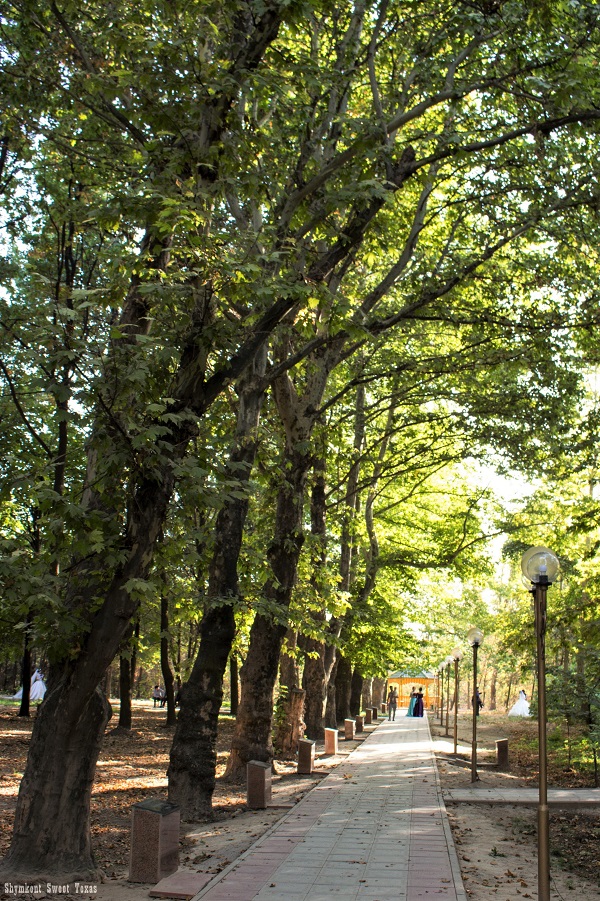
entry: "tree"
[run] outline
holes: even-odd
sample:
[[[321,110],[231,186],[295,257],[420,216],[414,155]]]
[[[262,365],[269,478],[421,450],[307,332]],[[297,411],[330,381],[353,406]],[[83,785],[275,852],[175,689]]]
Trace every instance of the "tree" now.
[[[328,374],[354,351],[389,333],[422,329],[429,322],[470,328],[475,348],[481,326],[526,334],[515,355],[520,365],[558,323],[571,324],[571,310],[554,303],[545,318],[523,328],[523,298],[510,292],[526,241],[543,240],[548,221],[566,233],[578,211],[596,204],[595,133],[585,125],[598,121],[597,85],[592,76],[597,37],[594,7],[585,3],[522,32],[524,5],[343,6],[334,12],[317,4],[231,1],[217,8],[140,3],[31,4],[18,0],[0,23],[6,47],[0,77],[2,103],[33,160],[19,175],[30,196],[66,196],[65,184],[73,184],[74,235],[93,234],[98,261],[90,278],[60,270],[57,310],[80,337],[90,317],[95,321],[91,345],[80,339],[86,441],[72,472],[72,497],[61,499],[43,487],[45,524],[60,533],[53,552],[62,565],[53,585],[53,609],[62,626],[61,641],[53,645],[50,690],[36,723],[17,810],[13,842],[3,872],[79,874],[94,870],[89,838],[89,796],[95,761],[109,711],[97,688],[143,598],[148,595],[153,555],[177,483],[194,465],[194,452],[210,441],[212,411],[272,341],[264,378],[274,389],[287,432],[286,460],[292,464],[279,497],[289,503],[289,522],[278,521],[270,538],[272,574],[265,594],[285,615],[300,553],[304,485],[310,468],[310,440],[318,415],[301,404],[324,397]],[[37,252],[52,229],[50,212],[39,219],[24,251],[37,298],[48,300]],[[44,390],[59,400],[76,386],[44,383]],[[482,297],[479,279],[498,279],[494,297]],[[259,615],[267,657],[274,657],[270,631]],[[262,698],[260,742],[272,714]],[[471,395],[460,401],[466,412],[483,413]],[[24,281],[14,276],[10,289],[19,296]],[[45,178],[55,164],[60,183]],[[548,347],[545,359],[549,377],[553,357]],[[69,374],[73,349],[67,341]],[[307,420],[292,422],[299,409]],[[523,422],[514,416],[514,435]]]

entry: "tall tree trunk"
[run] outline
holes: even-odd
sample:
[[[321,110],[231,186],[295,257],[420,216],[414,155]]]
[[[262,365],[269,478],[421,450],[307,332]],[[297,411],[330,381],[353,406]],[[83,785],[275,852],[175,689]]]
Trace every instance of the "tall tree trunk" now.
[[[251,629],[248,653],[241,671],[241,700],[226,775],[234,779],[242,778],[248,761],[254,759],[267,762],[272,759],[272,744],[271,731],[273,712],[273,695],[282,643],[287,631],[286,622],[275,622],[269,617],[259,612],[255,618]],[[309,450],[296,450],[298,442],[289,443],[281,469],[284,476],[278,494],[274,533],[267,555],[273,574],[262,590],[264,598],[280,611],[281,621],[286,617],[296,579],[297,567],[303,540],[302,522],[305,480],[310,463]]]
[[[495,667],[492,671],[490,688],[489,710],[497,710],[497,680],[498,672]]]
[[[336,688],[336,718],[338,723],[342,722],[350,716],[350,699],[351,689],[352,667],[350,660],[338,651],[338,661],[335,686]]]
[[[132,694],[131,671],[131,660],[122,654],[119,657],[119,693],[120,703],[118,729],[131,730],[132,724]]]
[[[168,598],[166,590],[165,580],[163,579],[161,583],[160,614],[160,655],[161,671],[165,687],[165,691],[167,704],[167,713],[166,726],[175,726],[177,719],[175,703],[174,678],[169,659],[169,615]]]
[[[110,705],[98,688],[89,695],[85,688],[74,685],[69,692],[62,681],[50,687],[35,719],[26,771],[21,784],[15,819],[13,843],[3,865],[11,874],[19,874],[31,881],[35,873],[36,879],[70,881],[95,872],[89,830],[80,827],[89,821],[89,808],[96,763],[106,725],[111,715]],[[55,790],[39,790],[39,786],[51,787]]]
[[[234,605],[239,596],[238,563],[249,500],[247,490],[257,448],[257,433],[264,390],[255,383],[261,381],[266,365],[266,350],[258,354],[253,367],[239,385],[239,404],[235,444],[232,450],[229,467],[231,478],[237,481],[236,497],[228,496],[218,514],[215,529],[215,543],[209,570],[207,608],[200,626],[200,645],[188,682],[182,686],[179,714],[172,747],[168,771],[170,800],[180,805],[184,819],[192,820],[211,817],[217,757],[216,746],[219,713],[223,697],[223,680],[236,631]]]
[[[118,729],[131,730],[132,724],[132,691],[133,687],[132,666],[132,657],[134,662],[134,651],[135,643],[132,639],[136,633],[134,625],[130,625],[122,643],[119,658],[119,694],[120,704]],[[139,617],[136,622],[138,637],[139,635]],[[106,694],[106,681],[104,690]],[[109,666],[107,672],[111,671]]]
[[[373,681],[373,705],[381,709],[381,705],[385,699],[384,692],[385,684],[386,680],[381,677],[376,677]]]
[[[325,728],[337,728],[337,714],[336,691],[336,678],[339,659],[339,651],[336,649],[333,663],[330,669],[329,679],[326,682],[327,689],[326,698],[326,705],[324,722]]]
[[[505,705],[506,709],[508,710],[511,694],[513,682],[514,675],[511,673],[509,680],[507,689],[507,693]],[[469,691],[469,688],[466,689]],[[470,697],[470,695],[467,696]]]
[[[30,693],[32,673],[30,639],[30,629],[33,622],[33,617],[31,611],[27,612],[27,623],[24,634],[23,643],[23,652],[21,670],[21,679],[22,693],[18,717],[29,717],[30,713]]]
[[[34,617],[30,608],[27,612],[23,641],[23,654],[21,672],[22,695],[18,717],[30,717],[30,698],[32,671],[32,662],[30,642]],[[31,543],[33,553],[37,555],[41,552],[42,542],[39,523],[40,513],[35,508],[32,512],[32,520],[31,527],[32,539]],[[61,487],[55,485],[58,494]]]
[[[296,630],[291,629],[287,629],[281,654],[280,665],[280,685],[289,692],[299,687],[299,668],[296,653],[298,642],[298,634]]]
[[[291,688],[285,697],[280,696],[277,702],[278,712],[273,741],[277,755],[285,759],[290,759],[297,754],[299,741],[305,735],[305,724],[303,719],[305,691],[298,688]]]
[[[324,642],[311,638],[306,641],[305,646],[307,653],[304,668],[302,685],[306,693],[304,717],[307,738],[314,740],[321,740],[324,736],[324,721],[326,697],[326,688],[324,658],[325,647]]]
[[[335,684],[330,685],[337,654],[335,643],[339,638],[344,622],[343,616],[331,619],[327,630],[328,642],[308,639],[306,643],[306,657],[303,684],[306,690],[305,711],[306,735],[316,740],[324,738],[324,727],[334,728],[336,719]],[[340,591],[350,593],[353,541],[353,523],[359,503],[358,483],[360,471],[360,456],[364,442],[365,430],[365,390],[363,385],[359,385],[356,391],[353,447],[354,457],[347,482],[342,526],[340,560]],[[322,558],[313,562],[313,573],[325,566],[326,540],[326,510],[324,464],[321,460],[320,474],[315,481],[311,498],[311,532],[313,536],[318,536],[322,546]]]
[[[140,628],[140,619],[138,614],[135,621],[130,662],[130,673],[131,693],[132,697],[140,697],[135,692],[136,680],[135,682],[137,663],[137,656],[139,644]],[[110,698],[110,685],[106,692],[108,698]],[[110,677],[110,667],[108,671]]]
[[[90,799],[96,764],[105,727],[111,714],[110,704],[97,687],[117,653],[138,605],[125,587],[130,579],[147,577],[158,532],[163,521],[173,485],[172,479],[165,477],[164,482],[149,481],[139,487],[131,506],[126,537],[122,545],[125,562],[115,573],[110,587],[97,585],[97,572],[102,570],[99,559],[91,558],[72,568],[69,599],[75,610],[79,601],[104,593],[104,601],[93,617],[78,656],[51,667],[47,694],[36,718],[27,763],[18,798],[11,847],[0,868],[3,877],[21,872],[32,878],[49,874],[62,875],[75,873],[79,877],[96,875],[90,840]]]
[[[313,615],[313,621],[319,630],[324,630],[327,622],[325,604],[322,591],[322,581],[327,559],[326,552],[326,507],[325,484],[325,463],[321,455],[314,465],[315,474],[311,494],[311,536],[312,540],[311,585],[316,604],[321,606]],[[324,640],[310,637],[305,639],[303,646],[305,657],[303,676],[303,687],[305,691],[304,719],[306,734],[310,739],[319,740],[324,737],[324,721],[326,697],[326,646]]]
[[[360,714],[361,706],[361,701],[363,681],[363,677],[359,670],[355,667],[352,673],[351,681],[350,702],[350,715],[353,717]]]
[[[372,693],[373,677],[363,679],[362,701],[362,705],[363,709],[373,706],[373,698]]]
[[[229,658],[230,668],[230,712],[232,716],[237,716],[239,704],[239,681],[238,662],[236,653],[232,651]]]

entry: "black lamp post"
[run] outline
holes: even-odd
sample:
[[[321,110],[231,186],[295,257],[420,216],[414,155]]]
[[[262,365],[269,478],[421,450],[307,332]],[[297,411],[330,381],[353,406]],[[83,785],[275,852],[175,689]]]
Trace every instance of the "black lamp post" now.
[[[454,662],[454,721],[453,744],[453,750],[455,755],[457,754],[458,736],[458,709],[459,687],[459,662],[462,657],[462,652],[460,648],[456,648],[452,651],[452,655]]]
[[[543,547],[533,547],[524,553],[521,562],[523,575],[529,580],[534,600],[536,640],[537,646],[538,705],[539,800],[538,805],[538,901],[550,901],[549,819],[549,812],[547,800],[547,765],[546,720],[545,651],[546,611],[547,590],[556,577],[559,567],[559,562],[553,552]]]
[[[479,778],[477,771],[477,718],[479,713],[478,704],[477,681],[477,661],[478,651],[483,639],[483,633],[478,627],[472,627],[467,634],[467,638],[473,649],[473,696],[472,700],[473,712],[472,735],[471,772],[471,782],[476,782]]]
[[[439,680],[441,688],[440,701],[440,726],[444,725],[443,724],[444,698],[444,664],[440,664],[438,668]]]

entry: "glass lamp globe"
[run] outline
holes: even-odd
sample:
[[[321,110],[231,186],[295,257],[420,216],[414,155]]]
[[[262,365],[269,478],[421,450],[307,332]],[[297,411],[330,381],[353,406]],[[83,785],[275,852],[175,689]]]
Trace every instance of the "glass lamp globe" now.
[[[455,647],[452,652],[452,656],[454,660],[459,661],[462,657],[462,651],[459,647]]]
[[[529,548],[523,555],[521,563],[523,575],[532,583],[536,584],[539,583],[541,578],[546,577],[548,584],[551,584],[555,579],[558,573],[559,567],[559,561],[555,554],[550,550],[542,546]]]
[[[477,646],[481,645],[483,638],[483,634],[482,630],[476,627],[472,627],[467,634],[467,639],[471,646]]]
[[[450,655],[449,654],[446,658],[445,662],[449,667],[449,665],[454,663],[454,657]]]

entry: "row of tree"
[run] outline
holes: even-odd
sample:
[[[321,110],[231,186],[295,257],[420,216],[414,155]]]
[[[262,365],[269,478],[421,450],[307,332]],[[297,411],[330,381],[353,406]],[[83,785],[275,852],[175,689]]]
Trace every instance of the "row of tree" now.
[[[93,872],[88,800],[110,707],[99,686],[116,656],[126,659],[148,604],[160,603],[160,639],[166,643],[176,606],[200,622],[197,652],[182,694],[169,769],[169,795],[190,818],[209,814],[214,786],[215,741],[225,668],[241,625],[249,629],[229,775],[272,753],[273,694],[283,648],[290,665],[281,682],[295,685],[294,662],[303,658],[309,729],[319,733],[337,669],[380,675],[401,651],[408,661],[419,653],[410,598],[425,570],[474,578],[493,513],[493,492],[467,478],[481,460],[549,472],[581,423],[582,369],[594,355],[597,321],[598,11],[593,3],[454,2],[279,0],[70,2],[15,0],[0,18],[0,187],[6,240],[0,257],[2,614],[26,646],[43,646],[51,662],[48,694],[36,718],[4,873],[62,874]]]

